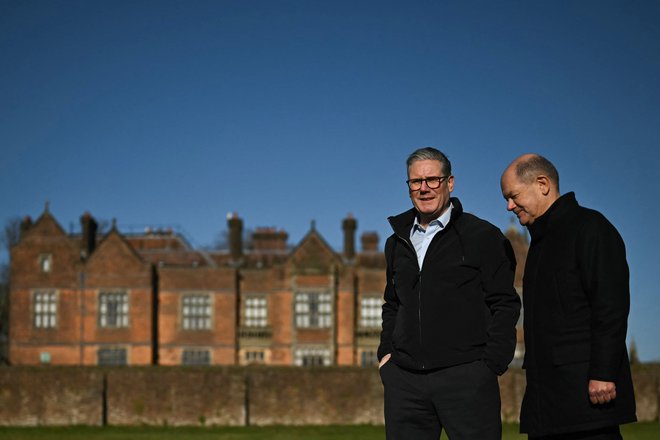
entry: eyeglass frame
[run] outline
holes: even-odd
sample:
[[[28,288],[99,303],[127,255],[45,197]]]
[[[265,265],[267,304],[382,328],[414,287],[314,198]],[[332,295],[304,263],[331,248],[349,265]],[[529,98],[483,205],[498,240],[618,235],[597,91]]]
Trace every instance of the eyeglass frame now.
[[[410,191],[419,191],[422,187],[422,183],[426,183],[427,187],[430,189],[436,189],[440,187],[442,183],[454,176],[450,175],[444,176],[433,176],[421,179],[409,179],[405,181]],[[428,179],[438,179],[438,186],[432,187],[429,183]],[[415,189],[411,187],[411,182],[415,184],[419,184],[419,188],[415,188]]]

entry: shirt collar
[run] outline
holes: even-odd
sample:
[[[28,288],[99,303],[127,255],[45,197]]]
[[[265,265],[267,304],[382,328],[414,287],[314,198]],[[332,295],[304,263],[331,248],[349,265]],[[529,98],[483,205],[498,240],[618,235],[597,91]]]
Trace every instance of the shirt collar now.
[[[450,202],[448,209],[442,214],[437,218],[429,222],[429,227],[436,224],[442,229],[449,223],[451,217],[451,213],[454,205]],[[426,230],[421,226],[418,219],[418,216],[414,216],[413,230],[415,231],[417,230],[424,231]]]

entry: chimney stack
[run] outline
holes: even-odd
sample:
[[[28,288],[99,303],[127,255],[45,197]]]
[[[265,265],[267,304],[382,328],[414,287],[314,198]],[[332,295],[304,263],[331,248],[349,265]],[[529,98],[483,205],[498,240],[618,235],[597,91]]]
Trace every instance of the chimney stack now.
[[[361,237],[362,246],[363,252],[377,252],[379,244],[379,237],[377,232],[364,232]]]
[[[242,234],[243,224],[242,220],[238,217],[237,213],[231,213],[227,215],[227,220],[229,232],[229,250],[232,260],[236,261],[240,260],[243,254]]]
[[[343,252],[345,257],[349,260],[354,259],[355,255],[355,232],[357,228],[357,221],[351,216],[353,215],[349,213],[346,218],[342,222],[342,227],[344,234],[344,245]]]
[[[25,233],[29,230],[32,225],[32,220],[30,216],[25,216],[21,222],[20,227],[20,238],[23,238]]]
[[[252,235],[252,245],[254,250],[259,252],[278,251],[283,251],[287,250],[286,243],[289,235],[283,230],[278,230],[273,227],[259,227]]]
[[[96,237],[98,225],[94,218],[93,218],[89,212],[85,212],[80,218],[81,229],[82,233],[81,242],[81,256],[84,258],[88,258],[94,250],[96,245]]]

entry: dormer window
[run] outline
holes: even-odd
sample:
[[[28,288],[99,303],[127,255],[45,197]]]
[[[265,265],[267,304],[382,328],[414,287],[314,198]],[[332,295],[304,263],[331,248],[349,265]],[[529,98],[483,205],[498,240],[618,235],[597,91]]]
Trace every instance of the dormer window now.
[[[44,273],[50,273],[52,269],[52,255],[50,254],[41,254],[39,257],[39,267],[41,272]]]

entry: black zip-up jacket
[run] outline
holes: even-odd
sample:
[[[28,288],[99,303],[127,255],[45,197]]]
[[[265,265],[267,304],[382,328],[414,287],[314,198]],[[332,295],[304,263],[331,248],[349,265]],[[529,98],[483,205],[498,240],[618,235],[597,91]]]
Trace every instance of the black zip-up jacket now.
[[[409,237],[416,213],[415,208],[388,219],[395,233],[389,237],[385,246],[387,265],[387,283],[384,295],[383,320],[378,359],[391,352],[391,361],[402,367],[415,370],[432,370],[482,359],[495,374],[503,374],[512,359],[516,343],[515,327],[520,311],[520,299],[513,286],[516,262],[510,243],[495,226],[471,214],[463,212],[460,200],[451,197],[453,208],[449,224],[435,235],[428,248],[421,268]]]

